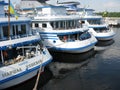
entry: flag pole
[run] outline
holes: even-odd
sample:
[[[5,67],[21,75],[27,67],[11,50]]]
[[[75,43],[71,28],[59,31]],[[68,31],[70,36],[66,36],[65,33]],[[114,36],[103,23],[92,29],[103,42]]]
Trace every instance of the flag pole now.
[[[10,41],[10,0],[8,0],[8,38]]]

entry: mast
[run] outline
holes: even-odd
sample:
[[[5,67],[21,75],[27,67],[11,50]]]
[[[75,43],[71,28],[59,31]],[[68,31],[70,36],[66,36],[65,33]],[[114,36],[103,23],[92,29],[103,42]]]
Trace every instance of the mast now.
[[[8,0],[8,38],[10,41],[10,0]]]

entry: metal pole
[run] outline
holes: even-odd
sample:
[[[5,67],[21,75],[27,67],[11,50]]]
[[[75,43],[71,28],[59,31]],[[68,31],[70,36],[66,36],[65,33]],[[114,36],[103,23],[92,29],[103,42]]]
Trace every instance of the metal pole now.
[[[3,53],[1,49],[1,56],[2,62],[4,65],[4,62]]]
[[[8,0],[8,39],[10,39],[10,0]]]

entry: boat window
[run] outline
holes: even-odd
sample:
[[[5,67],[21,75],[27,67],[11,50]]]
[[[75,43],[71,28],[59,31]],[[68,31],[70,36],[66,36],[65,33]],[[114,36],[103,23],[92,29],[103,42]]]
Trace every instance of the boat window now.
[[[16,35],[15,26],[12,26],[13,34],[14,35]]]
[[[65,35],[58,35],[59,39],[64,42],[69,42],[74,41],[79,39],[79,37],[77,36],[81,35],[79,33],[77,34]]]
[[[12,26],[13,34],[14,35],[18,35],[18,25],[14,25]]]
[[[52,22],[50,22],[50,24],[53,28],[54,27],[54,23]]]
[[[82,27],[83,24],[85,24],[85,21],[79,21],[79,25],[78,23],[79,27]]]
[[[39,24],[37,23],[35,23],[35,27],[39,27]]]
[[[2,57],[0,57],[0,64],[2,64]],[[1,56],[1,52],[0,50],[0,54]]]
[[[86,32],[81,32],[79,33],[67,35],[58,35],[59,39],[64,42],[72,42],[76,40],[82,40],[80,41],[87,39],[91,38],[91,37],[90,33]]]
[[[100,19],[96,20],[97,19],[93,20],[86,20],[91,24],[102,24],[101,20]]]
[[[19,33],[18,29],[18,25],[16,25],[16,32],[17,36],[19,34],[18,31]]]
[[[0,41],[2,38],[2,31],[0,29]],[[0,26],[0,28],[1,28],[1,27]]]
[[[45,24],[42,24],[42,27],[45,28],[47,27],[47,24],[43,23]]]
[[[22,25],[21,26],[21,33],[19,30],[19,34],[26,34],[26,25],[24,24]]]
[[[105,27],[101,28],[94,28],[95,31],[99,33],[104,32],[108,32],[109,30],[109,28]]]
[[[57,30],[64,29],[72,29],[80,27],[79,22],[78,20],[67,20],[65,21],[58,21],[50,22],[50,26],[51,25],[53,29],[59,29]]]
[[[7,38],[8,36],[8,26],[4,26],[2,27],[3,31],[3,36]]]
[[[0,41],[2,39],[1,36],[1,32],[0,35]]]
[[[81,21],[82,24],[86,23],[84,22],[86,21]]]
[[[84,32],[80,35],[79,39],[80,37],[80,40],[85,40],[91,38],[91,36],[89,32]]]
[[[63,22],[59,21],[59,29],[63,28],[62,27],[62,23]]]
[[[59,24],[60,23],[56,22],[56,29],[58,29]]]
[[[30,23],[30,27],[32,27],[32,23]]]

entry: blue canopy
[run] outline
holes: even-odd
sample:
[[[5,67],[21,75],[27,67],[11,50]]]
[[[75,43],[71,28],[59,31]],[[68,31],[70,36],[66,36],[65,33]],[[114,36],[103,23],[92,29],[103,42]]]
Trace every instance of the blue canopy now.
[[[5,3],[4,0],[2,0],[1,2],[0,0],[0,5],[8,5],[8,3]]]

